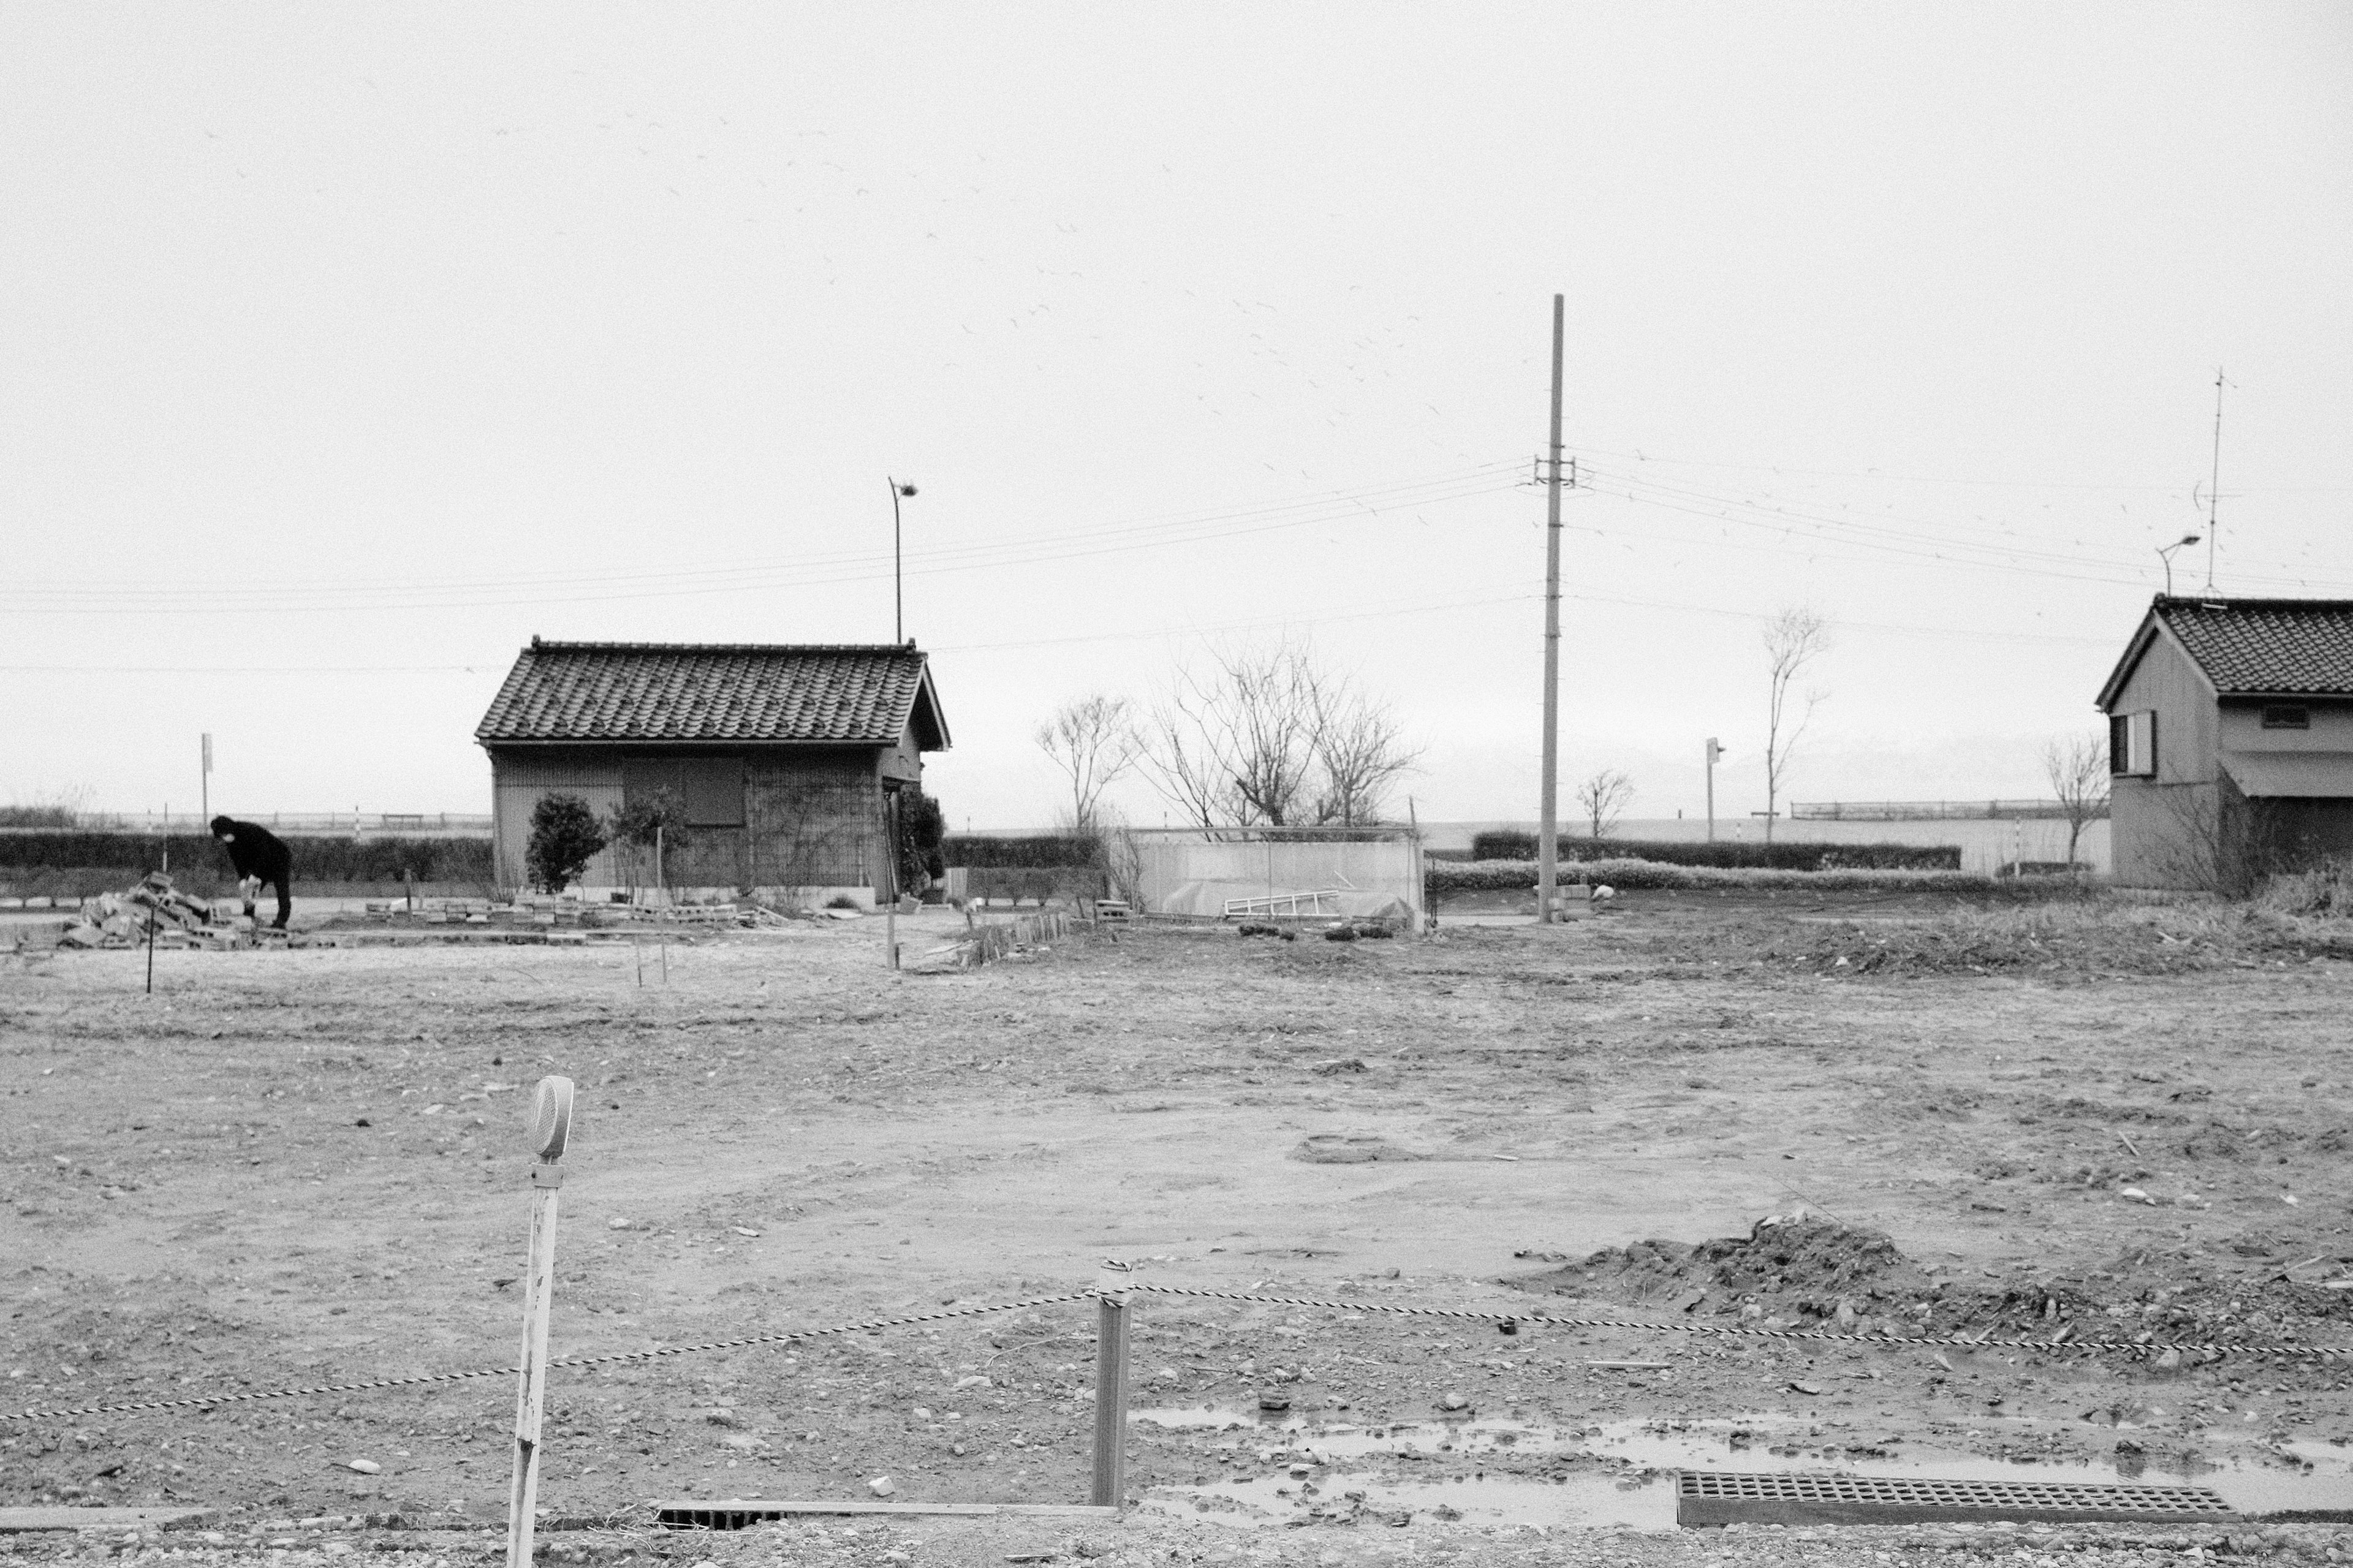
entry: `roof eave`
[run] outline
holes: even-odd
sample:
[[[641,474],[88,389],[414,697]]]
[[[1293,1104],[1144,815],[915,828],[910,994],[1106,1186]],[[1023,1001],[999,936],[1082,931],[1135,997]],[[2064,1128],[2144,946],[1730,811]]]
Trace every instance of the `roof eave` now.
[[[601,747],[627,746],[637,747],[691,746],[721,749],[885,748],[897,744],[899,737],[765,738],[733,736],[683,737],[676,736],[567,736],[501,735],[476,738],[484,748],[506,746]]]

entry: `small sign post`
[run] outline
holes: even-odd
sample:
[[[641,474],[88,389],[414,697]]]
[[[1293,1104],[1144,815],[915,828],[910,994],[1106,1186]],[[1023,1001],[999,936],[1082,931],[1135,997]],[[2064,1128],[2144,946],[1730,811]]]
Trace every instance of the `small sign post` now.
[[[535,1163],[530,1174],[533,1198],[524,1300],[524,1323],[516,1412],[514,1464],[510,1512],[509,1568],[533,1568],[536,1489],[554,1276],[554,1239],[563,1171],[560,1162],[568,1142],[575,1086],[567,1077],[549,1076],[540,1080],[534,1096],[529,1142]]]

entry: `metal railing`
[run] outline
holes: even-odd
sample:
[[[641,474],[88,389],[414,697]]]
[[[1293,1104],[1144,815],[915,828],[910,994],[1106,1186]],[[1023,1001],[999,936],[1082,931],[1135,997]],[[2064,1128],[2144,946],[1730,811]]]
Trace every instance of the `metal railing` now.
[[[1788,810],[1791,820],[1885,822],[1896,821],[2066,819],[2071,814],[2063,802],[2044,799],[1996,799],[1948,801],[1793,803]],[[2104,818],[2107,814],[2104,803],[2093,816]]]

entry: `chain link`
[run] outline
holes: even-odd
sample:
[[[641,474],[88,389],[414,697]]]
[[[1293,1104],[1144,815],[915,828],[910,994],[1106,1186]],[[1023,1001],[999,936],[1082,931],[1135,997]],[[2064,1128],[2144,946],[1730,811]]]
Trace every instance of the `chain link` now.
[[[1008,1302],[874,1320],[786,1333],[760,1335],[631,1352],[564,1358],[548,1363],[549,1370],[613,1365],[707,1352],[791,1342],[1092,1300],[1096,1292],[1091,1289]],[[307,1395],[348,1393],[452,1383],[518,1374],[520,1369],[511,1366],[361,1382],[119,1405],[0,1413],[0,1421],[21,1421],[89,1415],[131,1415],[174,1409],[218,1407],[227,1405]]]
[[[1710,1337],[1858,1344],[1891,1348],[2019,1349],[2042,1352],[2119,1353],[2145,1359],[2173,1352],[2218,1358],[2232,1356],[2280,1357],[2328,1360],[2353,1356],[2353,1347],[1974,1338],[1959,1335],[1904,1337],[1728,1325],[1571,1317],[1353,1300],[1271,1296],[1161,1284],[1125,1278],[1119,1290],[1172,1297],[1422,1318],[1600,1330],[1662,1331]],[[617,1365],[711,1352],[792,1342],[1095,1300],[1103,1292],[1091,1289],[1015,1301],[867,1321],[786,1333],[758,1335],[647,1351],[551,1360],[549,1370]],[[448,1384],[518,1374],[512,1366],[348,1383],[115,1405],[0,1413],[0,1422],[140,1414],[174,1409],[206,1408],[274,1399]]]

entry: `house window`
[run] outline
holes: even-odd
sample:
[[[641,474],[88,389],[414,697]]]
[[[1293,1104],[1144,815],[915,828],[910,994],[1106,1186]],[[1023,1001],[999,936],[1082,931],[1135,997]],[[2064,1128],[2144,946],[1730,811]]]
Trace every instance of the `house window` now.
[[[2309,708],[2302,705],[2265,705],[2262,710],[2262,729],[2307,731],[2310,726]]]
[[[2111,716],[2110,722],[2111,773],[2121,776],[2153,776],[2157,770],[2155,742],[2155,714],[2151,710]]]

